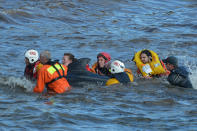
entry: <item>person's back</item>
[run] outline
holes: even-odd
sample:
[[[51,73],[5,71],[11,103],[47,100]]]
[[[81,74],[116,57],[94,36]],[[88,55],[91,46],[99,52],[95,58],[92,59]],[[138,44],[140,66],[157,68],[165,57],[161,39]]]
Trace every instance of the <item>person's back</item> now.
[[[106,83],[107,87],[109,85],[117,84],[119,83],[126,84],[130,82],[133,82],[133,76],[131,70],[125,68],[125,67],[124,63],[120,62],[122,61],[116,60],[112,62],[110,66],[111,78],[112,79],[109,79]]]
[[[188,88],[192,88],[192,84],[191,84],[189,76],[189,72],[187,71],[186,67],[180,66],[182,67],[178,67],[171,71],[170,75],[168,77],[168,81],[173,85],[182,86],[180,87]]]
[[[70,87],[70,86],[66,79],[67,71],[67,67],[64,65],[57,63],[59,62],[54,62],[50,61],[50,53],[46,51],[44,51],[40,56],[40,60],[42,64],[44,64],[40,71],[38,76],[37,83],[36,87],[34,88],[34,92],[40,93],[43,92],[45,86],[46,84],[47,90],[48,92],[55,93],[63,93],[71,88]]]
[[[180,66],[179,68],[178,63],[178,61],[176,57],[172,56],[168,57],[167,59],[163,60],[166,65],[168,69],[169,71],[170,69],[170,73],[167,79],[170,84],[186,88],[193,88],[189,77],[189,72],[186,67]]]

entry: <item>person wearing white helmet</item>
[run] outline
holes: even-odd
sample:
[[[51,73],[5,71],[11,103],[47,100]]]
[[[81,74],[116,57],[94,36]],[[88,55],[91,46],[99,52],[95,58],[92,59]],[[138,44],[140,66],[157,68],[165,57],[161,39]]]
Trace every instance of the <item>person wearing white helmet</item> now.
[[[130,70],[126,68],[125,67],[124,63],[120,62],[122,61],[116,60],[112,62],[110,66],[110,71],[112,75],[111,76],[112,78],[107,81],[106,84],[107,86],[110,85],[121,83],[126,84],[130,82],[133,82],[133,75],[131,71],[132,70]]]
[[[37,78],[37,74],[38,70],[42,67],[42,65],[39,60],[39,56],[38,51],[31,49],[29,51],[28,49],[25,53],[25,62],[26,66],[25,68],[24,75],[27,79],[32,80],[38,79]]]

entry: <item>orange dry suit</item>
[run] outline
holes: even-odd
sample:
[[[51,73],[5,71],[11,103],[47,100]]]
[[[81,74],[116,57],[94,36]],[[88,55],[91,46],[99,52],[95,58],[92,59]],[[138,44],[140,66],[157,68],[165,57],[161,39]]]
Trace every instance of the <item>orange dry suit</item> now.
[[[52,91],[56,93],[63,93],[68,90],[70,90],[70,86],[66,78],[67,72],[67,67],[61,64],[54,62],[52,62],[50,61],[41,68],[38,74],[37,84],[35,88],[34,87],[34,92],[38,93],[42,93],[44,89],[45,85],[46,85],[48,91]]]

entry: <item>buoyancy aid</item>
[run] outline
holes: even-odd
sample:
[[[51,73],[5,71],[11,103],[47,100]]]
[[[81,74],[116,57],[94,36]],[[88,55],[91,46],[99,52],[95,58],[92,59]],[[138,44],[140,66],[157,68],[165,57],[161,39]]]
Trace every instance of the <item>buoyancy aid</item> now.
[[[108,86],[121,83],[125,84],[131,82],[133,82],[133,78],[134,80],[133,75],[130,69],[125,69],[125,72],[113,74],[111,79],[110,79],[106,82],[106,86]]]
[[[96,62],[92,65],[91,72],[96,73],[97,73],[96,70],[96,69],[98,65],[98,63]]]
[[[98,62],[95,62],[90,70],[91,72],[96,73],[100,75],[107,75],[107,76],[111,74],[110,72],[106,67],[100,68]],[[105,62],[105,64],[109,62],[111,59],[111,58],[110,54],[109,54],[105,52],[102,52],[98,54],[97,57],[97,61],[99,58],[100,57],[104,58]]]
[[[125,67],[124,72],[128,72],[128,73],[132,74],[132,71],[130,69],[126,68]]]
[[[151,53],[152,57],[152,61],[146,64],[145,64],[141,61],[140,56],[142,51],[137,52],[135,55],[133,60],[136,64],[136,65],[141,73],[144,77],[157,75],[161,74],[165,74],[166,72],[166,71],[162,65],[157,54],[154,51],[150,50],[149,50]]]
[[[45,84],[47,88],[49,90],[51,90],[57,93],[61,93],[65,92],[65,91],[70,89],[70,86],[67,80],[66,79],[67,71],[67,67],[63,65],[58,63],[59,62],[49,62],[43,66],[39,72],[38,78],[37,80],[37,84],[35,88],[34,87],[34,92],[36,92],[41,93],[44,89]]]

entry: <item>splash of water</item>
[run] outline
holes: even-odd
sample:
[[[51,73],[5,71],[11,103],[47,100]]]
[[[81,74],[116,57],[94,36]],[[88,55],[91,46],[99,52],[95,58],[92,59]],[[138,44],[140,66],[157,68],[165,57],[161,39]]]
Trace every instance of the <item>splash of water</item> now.
[[[179,57],[180,63],[178,64],[186,66],[189,70],[189,71],[191,74],[189,76],[190,79],[194,89],[197,89],[197,66],[196,65],[197,61],[193,58],[192,58],[185,56],[181,56],[183,57]]]
[[[194,89],[197,89],[197,70],[194,71],[196,72],[191,72],[193,73],[189,76]]]
[[[2,83],[6,85],[7,85],[12,88],[20,88],[18,87],[25,89],[26,92],[33,92],[33,88],[35,85],[36,84],[30,81],[25,78],[22,78],[14,77],[13,76],[11,77],[4,78],[7,79],[1,82]]]

